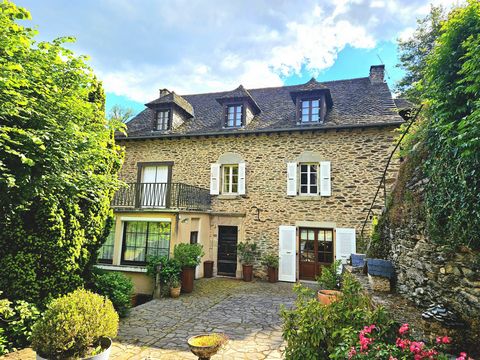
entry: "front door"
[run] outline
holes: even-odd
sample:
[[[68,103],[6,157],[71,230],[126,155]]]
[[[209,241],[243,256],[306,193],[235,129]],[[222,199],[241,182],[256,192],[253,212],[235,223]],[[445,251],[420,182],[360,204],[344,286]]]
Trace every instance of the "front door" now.
[[[217,261],[218,267],[217,273],[220,275],[231,276],[236,277],[237,261],[237,244],[238,230],[236,226],[219,226],[218,231],[218,257]]]
[[[333,229],[300,228],[299,234],[300,238],[300,250],[299,273],[300,279],[307,280],[315,280],[319,274],[320,275],[322,266],[330,265],[333,261]]]

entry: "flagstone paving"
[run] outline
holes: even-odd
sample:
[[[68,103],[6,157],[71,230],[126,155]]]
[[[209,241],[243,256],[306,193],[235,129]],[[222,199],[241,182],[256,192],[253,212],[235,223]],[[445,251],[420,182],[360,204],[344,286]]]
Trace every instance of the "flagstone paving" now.
[[[289,307],[293,304],[292,284],[282,283],[271,284],[259,281],[248,283],[238,280],[225,278],[197,279],[193,294],[182,294],[181,298],[154,300],[131,310],[131,314],[121,322],[118,336],[114,345],[110,359],[114,360],[161,359],[197,359],[188,349],[187,340],[190,336],[208,332],[224,332],[230,339],[226,347],[211,359],[281,359],[284,346],[281,334],[281,321],[279,313],[282,304]]]

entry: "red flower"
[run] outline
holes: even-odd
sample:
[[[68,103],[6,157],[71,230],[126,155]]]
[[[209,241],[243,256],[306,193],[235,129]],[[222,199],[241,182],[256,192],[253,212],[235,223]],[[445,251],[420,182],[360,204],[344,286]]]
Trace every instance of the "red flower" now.
[[[415,354],[419,354],[422,350],[424,346],[424,343],[422,342],[412,342],[410,345],[410,351]]]
[[[451,338],[447,336],[443,336],[441,340],[443,344],[449,344],[451,342]]]
[[[407,324],[403,324],[399,329],[399,334],[402,335],[409,331],[409,325]]]

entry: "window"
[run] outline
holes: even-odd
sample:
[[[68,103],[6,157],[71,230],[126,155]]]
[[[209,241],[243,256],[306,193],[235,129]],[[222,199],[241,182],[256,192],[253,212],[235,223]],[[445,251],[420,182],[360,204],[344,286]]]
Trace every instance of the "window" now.
[[[300,111],[300,122],[302,123],[306,123],[319,122],[320,120],[320,100],[316,99],[314,100],[303,100],[299,103],[301,104]]]
[[[170,129],[170,110],[160,110],[156,112],[156,130],[161,131]]]
[[[101,247],[99,250],[98,261],[102,263],[109,263],[111,264],[113,260],[114,243],[115,235],[115,226],[113,226],[105,242]]]
[[[223,165],[222,167],[223,171],[222,184],[223,184],[222,191],[225,194],[234,194],[238,193],[238,164],[236,165]]]
[[[124,232],[122,256],[122,264],[129,264],[144,265],[148,256],[168,256],[170,243],[171,230],[171,226],[170,222],[129,221],[124,223]]]
[[[190,236],[190,244],[197,244],[198,242],[198,231],[191,231]]]
[[[333,230],[323,229],[318,230],[318,263],[333,263]]]
[[[233,105],[231,106],[227,106],[226,117],[225,127],[239,127],[243,126],[243,105]]]
[[[319,168],[318,164],[300,164],[300,194],[307,195],[318,195],[318,190]]]

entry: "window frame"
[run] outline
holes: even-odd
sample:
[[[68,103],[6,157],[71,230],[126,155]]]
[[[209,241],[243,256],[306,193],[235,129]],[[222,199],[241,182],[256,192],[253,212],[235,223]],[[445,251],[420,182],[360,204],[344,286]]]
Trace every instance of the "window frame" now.
[[[168,248],[166,248],[167,257],[169,257],[172,238],[172,226],[171,222],[163,221],[146,221],[139,218],[139,220],[129,220],[123,222],[123,233],[121,254],[120,265],[130,265],[145,266],[147,262],[147,257],[152,254],[148,254],[148,241],[149,241],[148,237],[150,224],[155,223],[164,223],[169,224],[169,231],[168,235],[169,237],[168,244]],[[145,235],[145,261],[129,260],[125,260],[125,256],[127,236],[128,223],[132,223],[133,222],[143,222],[147,223],[147,229]],[[136,232],[136,237],[140,233]],[[143,248],[141,247],[135,246],[135,248]]]
[[[222,164],[221,167],[221,194],[228,195],[238,195],[239,191],[238,192],[239,186],[239,164]],[[225,191],[225,169],[226,169],[229,168],[228,180],[229,182],[228,191]],[[232,191],[235,184],[233,181],[234,174],[233,173],[233,169],[235,168],[237,169],[236,176],[236,192]]]
[[[314,162],[302,162],[298,164],[298,192],[299,196],[319,196],[320,192],[320,163]],[[312,174],[310,166],[316,166],[316,184],[310,184],[310,175]],[[302,165],[307,165],[307,184],[302,184]],[[311,186],[316,186],[317,190],[315,193],[311,192]],[[302,192],[302,186],[307,186],[308,192]]]
[[[299,125],[323,124],[325,119],[326,111],[326,101],[325,94],[317,94],[315,95],[311,94],[307,95],[297,96],[295,101],[296,103],[296,123]],[[302,102],[310,101],[309,108],[309,114],[308,121],[302,121]],[[312,101],[316,101],[316,99],[319,103],[318,110],[318,120],[314,121],[312,119]]]
[[[106,239],[104,244],[99,248],[98,252],[97,261],[98,263],[109,264],[113,264],[114,253],[115,249],[115,232],[116,234],[115,227],[115,223],[114,223]],[[104,254],[103,248],[104,250],[104,246],[111,247],[111,258],[104,258],[100,257]],[[106,243],[109,241],[110,237],[112,237],[112,241],[113,240],[111,245]]]
[[[191,231],[190,234],[190,244],[198,244],[198,234],[199,234],[198,230],[196,231]]]
[[[241,128],[245,126],[246,112],[246,103],[244,102],[230,102],[224,104],[224,115],[223,128],[228,129],[232,129]],[[228,125],[229,119],[228,120],[229,113],[229,109],[231,108],[233,107],[235,108],[234,113],[234,123],[233,127]],[[236,125],[236,119],[235,115],[240,113],[240,125]],[[241,106],[241,112],[237,112],[237,107]]]
[[[154,125],[155,131],[166,131],[171,130],[172,124],[172,119],[173,113],[171,108],[160,108],[162,109],[157,109],[155,115],[155,123]],[[167,117],[162,119],[165,120],[165,118],[167,122],[166,124],[166,128],[159,128],[159,114],[162,113],[166,113],[164,112],[168,112],[168,113]]]

